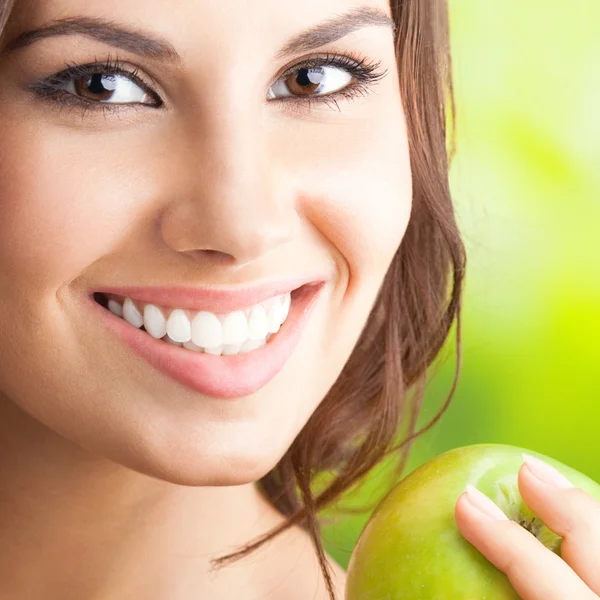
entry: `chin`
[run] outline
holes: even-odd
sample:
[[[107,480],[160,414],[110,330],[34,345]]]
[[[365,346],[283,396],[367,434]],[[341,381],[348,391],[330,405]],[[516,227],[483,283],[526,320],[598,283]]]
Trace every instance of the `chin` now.
[[[106,457],[125,467],[156,479],[178,485],[198,487],[217,487],[246,485],[257,481],[266,475],[275,467],[287,449],[265,447],[265,443],[253,442],[253,449],[224,441],[220,443],[218,449],[212,448],[201,441],[195,444],[185,444],[181,442],[177,444],[166,444],[159,448],[155,444],[142,450],[137,446],[135,455],[131,453],[131,447],[126,455]]]

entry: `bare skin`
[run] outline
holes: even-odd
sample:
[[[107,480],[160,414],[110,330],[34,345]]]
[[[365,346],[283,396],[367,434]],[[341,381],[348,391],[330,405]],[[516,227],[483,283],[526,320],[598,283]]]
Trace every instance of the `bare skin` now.
[[[252,2],[132,0],[18,0],[3,42],[59,19],[78,17],[104,19],[167,41],[181,59],[149,57],[82,33],[49,36],[0,54],[0,340],[0,534],[0,596],[14,600],[75,598],[125,600],[323,599],[328,595],[308,536],[296,527],[249,557],[214,573],[209,560],[233,551],[284,519],[260,494],[254,484],[277,464],[336,380],[362,330],[389,265],[402,240],[410,215],[412,190],[407,138],[396,68],[392,30],[381,22],[363,27],[321,47],[277,58],[278,50],[298,33],[364,5],[356,0],[321,0]],[[325,275],[327,283],[296,350],[276,377],[250,396],[226,401],[199,393],[151,368],[105,328],[83,300],[86,291],[103,286],[170,284],[240,286],[308,271]],[[266,100],[268,90],[285,71],[311,56],[350,54],[361,56],[387,74],[361,96],[337,99],[338,106]],[[31,85],[74,65],[109,59],[140,78],[164,103],[159,107],[144,103],[145,94],[119,75],[120,110],[106,112],[90,105],[58,103],[30,92]],[[328,67],[325,94],[351,82],[343,67]],[[335,584],[342,599],[345,575],[334,563]],[[387,1],[365,2],[389,17]]]

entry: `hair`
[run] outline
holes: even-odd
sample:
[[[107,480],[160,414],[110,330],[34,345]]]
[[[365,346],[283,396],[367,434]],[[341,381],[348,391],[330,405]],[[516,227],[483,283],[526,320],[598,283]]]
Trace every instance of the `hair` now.
[[[271,504],[287,518],[283,524],[233,553],[214,560],[212,565],[218,568],[246,556],[294,525],[302,527],[312,539],[330,598],[336,600],[329,566],[321,539],[321,521],[318,513],[338,500],[385,458],[397,459],[396,477],[402,474],[414,440],[434,425],[446,410],[456,389],[461,363],[461,314],[466,255],[457,224],[449,188],[448,171],[454,151],[454,136],[448,136],[448,127],[454,135],[455,109],[449,37],[447,0],[389,0],[395,25],[395,48],[401,93],[407,124],[413,185],[413,207],[404,238],[391,263],[366,324],[341,374],[278,464],[258,482],[259,488]],[[417,431],[417,421],[422,405],[428,371],[447,339],[455,319],[457,360],[454,380],[448,397],[437,415],[424,427]],[[0,0],[0,37],[15,1]],[[318,494],[313,489],[318,475],[335,475]]]

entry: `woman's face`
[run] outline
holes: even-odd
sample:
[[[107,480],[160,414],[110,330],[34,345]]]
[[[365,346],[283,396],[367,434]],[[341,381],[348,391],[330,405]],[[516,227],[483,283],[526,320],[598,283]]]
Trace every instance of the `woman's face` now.
[[[85,450],[154,476],[189,485],[238,485],[259,479],[276,465],[338,377],[366,322],[389,265],[402,240],[409,219],[412,193],[407,138],[396,66],[393,31],[383,20],[391,15],[387,1],[326,0],[239,2],[139,0],[16,0],[0,62],[0,402],[12,402],[37,421]],[[336,41],[326,39],[342,27],[330,27],[294,49],[287,43],[305,30],[350,13],[369,19]],[[326,282],[292,294],[289,316],[264,346],[265,324],[277,330],[280,320],[268,299],[307,282]],[[159,339],[165,332],[204,343],[203,352]],[[233,297],[230,292],[264,283],[284,282],[255,296]],[[98,300],[124,305],[127,321],[90,299],[99,290]],[[330,57],[326,65],[289,72],[308,59]],[[258,348],[239,354],[241,339],[254,339]],[[71,66],[105,64],[53,78]],[[226,290],[222,295],[199,293],[208,288]],[[337,99],[319,99],[338,90]],[[300,319],[312,297],[306,320]]]

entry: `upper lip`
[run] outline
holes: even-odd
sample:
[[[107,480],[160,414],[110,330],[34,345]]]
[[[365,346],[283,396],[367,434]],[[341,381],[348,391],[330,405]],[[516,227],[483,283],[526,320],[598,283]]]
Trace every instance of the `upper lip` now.
[[[304,275],[275,280],[271,280],[247,286],[231,288],[211,286],[207,287],[195,287],[176,285],[136,286],[103,287],[94,289],[93,292],[112,294],[138,301],[173,308],[180,308],[199,311],[204,310],[217,313],[225,313],[244,309],[269,299],[295,290],[309,284],[324,284],[328,278],[320,275]]]

